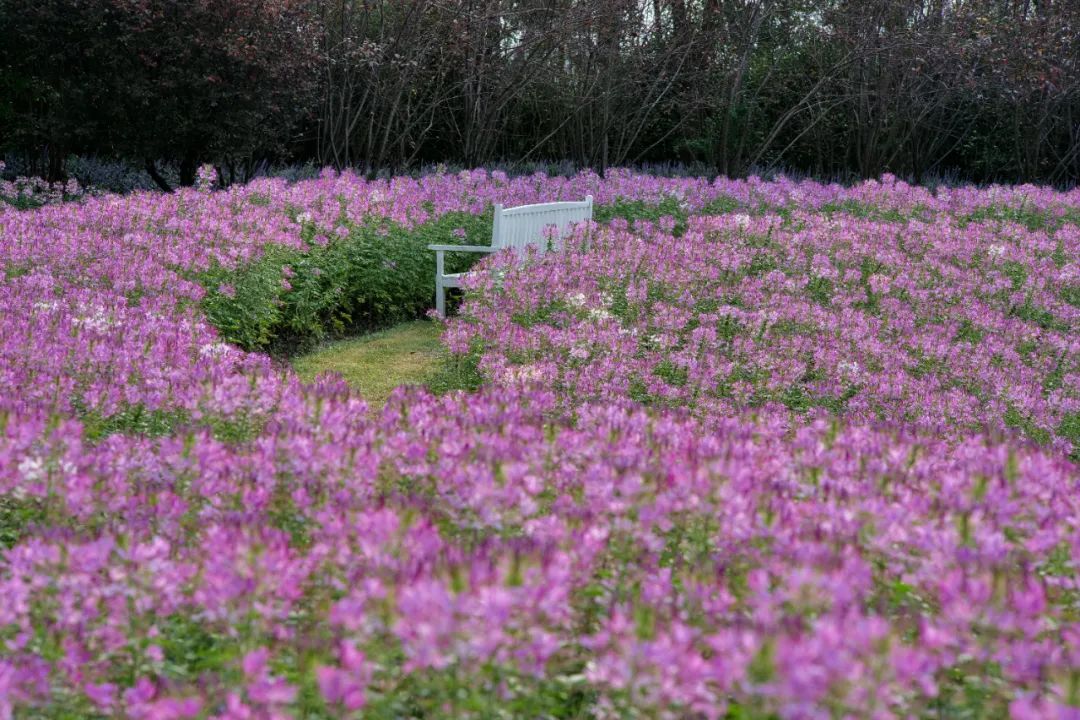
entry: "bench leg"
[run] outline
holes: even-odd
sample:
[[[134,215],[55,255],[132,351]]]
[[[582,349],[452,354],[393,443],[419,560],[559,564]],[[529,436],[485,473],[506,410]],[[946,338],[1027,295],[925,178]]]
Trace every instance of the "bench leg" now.
[[[436,250],[436,272],[435,276],[436,284],[436,312],[440,318],[445,319],[446,315],[445,300],[445,288],[443,284],[443,277],[445,274],[444,255],[444,251],[440,250]]]
[[[446,315],[445,288],[440,279],[436,278],[436,311],[439,317],[445,319]]]

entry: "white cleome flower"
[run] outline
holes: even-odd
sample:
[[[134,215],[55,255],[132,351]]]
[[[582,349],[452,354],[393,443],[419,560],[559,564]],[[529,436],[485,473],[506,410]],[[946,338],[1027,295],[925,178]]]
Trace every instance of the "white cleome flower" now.
[[[219,342],[214,342],[201,345],[199,349],[200,356],[207,357],[220,357],[229,353],[231,349],[227,343]]]
[[[589,319],[598,322],[611,318],[612,314],[603,308],[591,308],[588,313]]]
[[[105,331],[117,324],[105,308],[96,305],[80,303],[79,310],[80,314],[73,318],[73,323],[78,327],[99,331]]]

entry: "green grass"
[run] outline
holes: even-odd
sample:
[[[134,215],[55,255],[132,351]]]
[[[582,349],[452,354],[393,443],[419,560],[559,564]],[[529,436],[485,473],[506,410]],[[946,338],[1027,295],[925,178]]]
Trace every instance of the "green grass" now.
[[[339,373],[375,410],[383,406],[392,391],[400,385],[411,384],[426,385],[434,378],[445,355],[440,339],[441,328],[437,322],[418,320],[397,325],[387,330],[328,344],[311,353],[295,358],[292,363],[299,376],[309,382],[319,374],[329,371]]]

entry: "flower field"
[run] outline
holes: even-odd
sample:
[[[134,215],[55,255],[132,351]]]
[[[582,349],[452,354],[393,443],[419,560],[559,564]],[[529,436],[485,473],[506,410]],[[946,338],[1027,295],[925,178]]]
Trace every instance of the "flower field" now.
[[[0,213],[0,718],[583,717],[698,718],[1077,718],[1080,703],[1080,194],[1030,187],[924,190],[889,178],[848,188],[806,182],[669,179],[629,174],[514,177],[477,172],[369,182],[345,173],[292,184],[269,179],[219,192],[137,193]],[[559,254],[484,259],[444,337],[470,392],[399,388],[379,415],[333,377],[308,385],[261,349],[421,313],[433,288],[426,242],[487,243],[489,205],[576,198],[593,194],[599,222],[578,230]]]

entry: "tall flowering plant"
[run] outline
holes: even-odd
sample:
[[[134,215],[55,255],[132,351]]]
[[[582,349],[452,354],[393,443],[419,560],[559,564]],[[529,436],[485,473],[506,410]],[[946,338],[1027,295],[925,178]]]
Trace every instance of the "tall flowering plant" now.
[[[25,212],[0,208],[0,684],[0,717],[220,718],[461,716],[564,717],[1070,717],[1080,703],[1080,629],[1076,614],[1080,472],[1074,459],[1080,196],[1028,187],[931,193],[890,180],[847,188],[785,181],[664,180],[613,172],[604,177],[504,179],[478,172],[375,182],[333,173],[296,185],[266,180],[213,193],[107,196]],[[447,234],[492,203],[580,196],[585,188],[601,199],[609,226],[583,229],[563,253],[517,261],[494,256],[473,275],[462,313],[448,324],[446,343],[485,380],[474,393],[399,389],[379,413],[333,376],[305,385],[281,364],[223,341],[224,320],[257,313],[208,316],[209,298],[248,299],[252,282],[303,292],[304,263],[369,222],[373,248],[383,220],[419,233],[448,217]]]
[[[197,189],[205,192],[213,189],[219,184],[220,180],[217,169],[212,164],[203,164],[197,169],[195,185]]]

